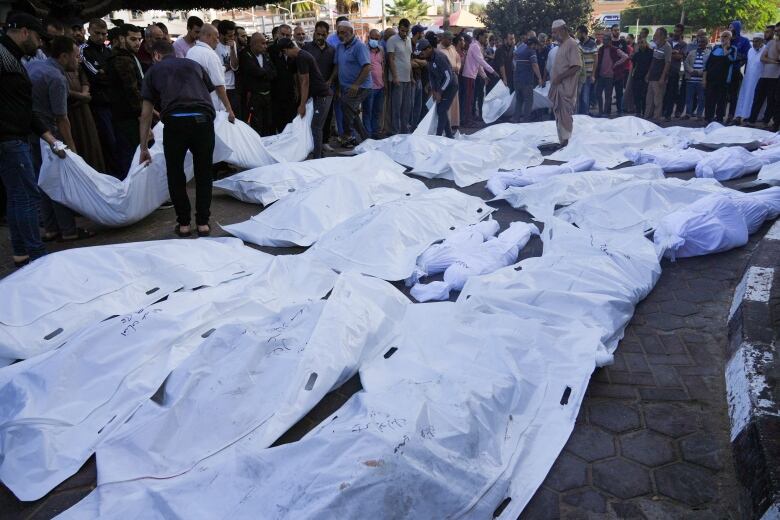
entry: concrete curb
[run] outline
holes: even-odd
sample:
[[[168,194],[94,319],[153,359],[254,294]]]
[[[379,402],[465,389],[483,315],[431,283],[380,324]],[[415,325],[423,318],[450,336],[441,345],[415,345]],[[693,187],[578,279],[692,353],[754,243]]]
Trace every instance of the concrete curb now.
[[[731,443],[738,477],[749,493],[753,504],[753,518],[768,520],[780,519],[780,380],[780,360],[777,356],[777,347],[780,342],[780,219],[771,227],[754,251],[741,281],[735,291],[728,322],[729,340],[725,373],[729,413],[731,421]]]

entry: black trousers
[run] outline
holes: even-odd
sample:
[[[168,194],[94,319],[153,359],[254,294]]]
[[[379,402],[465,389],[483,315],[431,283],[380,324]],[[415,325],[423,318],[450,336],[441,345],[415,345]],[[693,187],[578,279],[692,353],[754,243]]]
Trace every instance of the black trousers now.
[[[674,111],[675,105],[677,105],[677,114],[681,113],[683,107],[679,104],[680,92],[680,78],[679,74],[669,73],[663,103],[663,116],[667,118],[671,117],[671,116]]]
[[[757,85],[749,119],[747,120],[751,123],[755,123],[757,119],[764,102],[766,102],[766,108],[763,119],[763,123],[768,123],[772,117],[774,113],[776,101],[775,100],[778,83],[778,78],[760,78]]]
[[[289,122],[290,123],[297,115],[297,101],[293,99],[291,100],[274,100],[272,104],[272,127],[275,133],[281,133]]]
[[[250,117],[250,126],[261,136],[269,136],[273,134],[272,107],[271,97],[270,93],[264,94],[255,92],[251,94],[249,105]]]
[[[708,82],[705,92],[705,119],[709,122],[714,121],[722,122],[726,112],[726,107],[728,96],[729,85],[724,83],[716,83]]]
[[[208,225],[212,192],[212,174],[211,169],[215,140],[213,119],[208,115],[178,117],[170,116],[165,118],[163,140],[168,182],[169,193],[180,225],[189,225],[191,220],[191,206],[186,190],[186,179],[184,171],[184,162],[187,150],[192,153],[196,191],[195,213],[197,225]]]
[[[442,94],[441,100],[436,104],[437,120],[437,130],[436,135],[439,136],[443,134],[448,138],[452,138],[453,134],[449,117],[449,111],[451,106],[458,91],[458,87],[451,84]]]
[[[634,98],[635,111],[636,115],[641,116],[645,113],[648,84],[642,77],[633,77],[632,91]]]

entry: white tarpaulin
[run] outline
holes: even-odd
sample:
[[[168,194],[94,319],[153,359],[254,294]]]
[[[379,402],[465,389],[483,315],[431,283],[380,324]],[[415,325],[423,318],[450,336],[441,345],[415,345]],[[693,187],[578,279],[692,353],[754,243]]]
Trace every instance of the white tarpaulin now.
[[[281,311],[218,329],[185,361],[168,375],[160,401],[146,400],[128,421],[109,434],[97,449],[98,484],[146,477],[165,478],[188,471],[197,463],[251,433],[256,447],[268,447],[318,403],[328,391],[339,386],[356,373],[361,363],[385,352],[397,338],[397,328],[410,301],[386,282],[354,273],[340,276],[328,300],[287,307]],[[230,420],[219,420],[229,410]]]
[[[230,124],[227,119],[227,113],[223,111],[219,112],[215,121],[215,133],[231,150],[230,156],[225,161],[242,168],[255,168],[275,163],[296,162],[303,161],[313,149],[313,140],[311,130],[311,122],[313,115],[313,103],[310,99],[306,106],[306,113],[305,117],[296,116],[292,122],[287,124],[282,133],[266,137],[260,137],[255,130],[237,118],[234,124]]]
[[[131,168],[124,180],[99,172],[87,164],[80,156],[68,150],[66,159],[57,158],[47,145],[41,140],[42,163],[38,182],[39,186],[49,197],[97,223],[111,227],[127,226],[142,219],[161,206],[169,197],[163,146],[163,126],[161,122],[152,129],[155,141],[150,149],[151,163],[140,164],[140,154],[137,148],[131,163]],[[225,160],[230,155],[230,151],[218,136],[215,141],[214,162]],[[188,151],[185,160],[185,175],[188,181],[193,177],[192,156]]]
[[[248,323],[296,303],[322,298],[333,286],[335,274],[310,258],[281,256],[274,257],[267,269],[240,280],[194,291],[171,293],[166,300],[95,324],[79,331],[58,349],[0,370],[0,402],[14,404],[0,408],[0,479],[21,500],[37,500],[79,469],[109,432],[128,420],[139,404],[152,396],[172,370],[189,356],[217,328],[234,324]]]
[[[780,215],[780,187],[772,187],[770,188],[753,192],[745,193],[735,190],[726,190],[725,193],[735,205],[744,218],[748,229],[748,233],[752,234],[757,231],[763,224],[765,220],[771,220]]]
[[[325,177],[345,172],[363,173],[368,174],[376,170],[403,172],[405,169],[382,152],[372,151],[361,156],[349,157],[331,157],[296,163],[282,163],[251,169],[214,182],[214,187],[223,190],[235,198],[244,202],[261,204],[266,206],[301,189],[310,183],[318,181]]]
[[[696,176],[702,178],[713,178],[719,181],[734,179],[753,173],[757,172],[763,167],[764,163],[761,158],[748,151],[744,148],[739,146],[727,147],[720,148],[708,154],[697,163],[695,170]]]
[[[541,217],[553,213],[555,207],[559,205],[568,205],[588,196],[608,190],[622,184],[632,182],[638,179],[664,179],[663,170],[657,165],[649,164],[609,170],[590,172],[582,172],[575,175],[566,175],[556,176],[528,186],[520,187],[510,187],[496,199],[505,199],[509,204],[518,209],[524,209],[536,217]]]
[[[768,164],[764,165],[758,173],[757,180],[762,181],[773,181],[780,182],[780,162],[774,162],[776,163]]]
[[[261,245],[278,247],[309,246],[318,240],[323,234],[342,222],[364,210],[403,197],[410,197],[428,190],[424,184],[403,174],[404,168],[394,163],[394,170],[380,169],[375,163],[370,171],[347,171],[330,175],[306,185],[273,204],[249,220],[235,224],[221,226],[229,233],[245,241]],[[365,155],[360,160],[367,161]]]
[[[636,164],[656,164],[662,168],[664,172],[670,173],[691,171],[695,169],[697,164],[708,155],[708,153],[694,148],[687,148],[685,149],[651,149],[643,150],[629,149],[624,152],[626,158]]]
[[[381,151],[398,163],[414,169],[427,162],[430,157],[442,148],[453,146],[460,141],[441,136],[413,134],[397,134],[380,140],[367,139],[354,149],[356,153],[361,154],[374,150]]]
[[[737,207],[728,196],[720,194],[711,194],[662,218],[654,233],[654,241],[668,258],[673,260],[678,257],[689,257],[710,254],[724,251],[747,244],[749,235],[745,220]]]
[[[520,145],[537,147],[543,145],[556,144],[558,141],[555,121],[540,121],[542,122],[524,123],[501,123],[488,126],[471,134],[459,134],[458,140],[491,142],[501,140],[511,141]]]
[[[305,254],[314,256],[339,272],[356,271],[391,281],[407,279],[414,270],[417,257],[431,244],[443,238],[451,231],[483,220],[494,210],[477,197],[470,196],[450,188],[438,188],[369,208],[343,222],[323,235]]]
[[[416,127],[412,133],[414,135],[436,135],[438,121],[438,117],[435,109],[433,108],[435,103],[432,98],[429,98],[426,104],[428,111],[425,116]]]
[[[551,177],[564,174],[587,171],[593,169],[595,161],[586,157],[581,159],[572,161],[558,165],[542,165],[534,167],[508,171],[496,171],[491,174],[487,182],[486,187],[493,195],[497,196],[511,186],[524,186],[543,181]]]
[[[513,94],[509,90],[502,80],[499,80],[491,90],[485,95],[482,107],[482,118],[484,122],[488,124],[492,123],[501,117],[509,108],[512,103]]]
[[[459,247],[455,246],[455,260],[444,269],[443,281],[436,281],[425,284],[417,283],[411,288],[411,294],[417,301],[446,300],[452,290],[460,291],[469,277],[486,274],[508,265],[516,262],[519,252],[527,243],[532,235],[539,235],[539,230],[535,225],[521,222],[512,222],[509,228],[502,232],[496,238],[490,238],[484,242],[472,244],[463,244]]]
[[[235,238],[211,238],[194,240],[165,240],[76,248],[50,254],[0,280],[0,358],[24,359],[58,347],[81,328],[112,316],[137,310],[181,289],[189,290],[206,285],[214,285],[266,269],[274,262],[274,258],[245,246]]]
[[[665,134],[675,137],[681,141],[713,147],[718,147],[726,145],[733,145],[770,142],[776,137],[775,133],[760,129],[741,126],[725,126],[716,122],[712,122],[706,128],[676,127],[669,127],[662,130]]]
[[[583,228],[619,231],[632,229],[640,231],[648,231],[655,228],[659,220],[669,213],[686,206],[708,194],[725,190],[718,182],[710,179],[693,179],[686,181],[670,178],[658,180],[639,180],[619,185],[607,191],[601,192],[582,199],[555,213],[560,217]]]

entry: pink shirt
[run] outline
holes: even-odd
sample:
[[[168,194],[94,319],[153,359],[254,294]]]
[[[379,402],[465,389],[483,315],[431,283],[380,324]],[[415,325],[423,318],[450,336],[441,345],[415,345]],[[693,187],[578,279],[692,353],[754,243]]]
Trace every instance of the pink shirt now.
[[[475,79],[478,73],[480,66],[486,71],[490,73],[494,73],[494,69],[486,62],[483,56],[481,46],[478,41],[475,40],[470,44],[462,71],[463,76],[470,79]]]
[[[187,51],[194,46],[194,42],[191,46],[185,39],[183,35],[173,42],[173,47],[177,57],[182,58],[186,57]]]
[[[369,52],[371,63],[371,78],[373,86],[372,89],[382,89],[384,86],[383,71],[384,73],[384,52],[381,48],[379,51],[370,50]]]

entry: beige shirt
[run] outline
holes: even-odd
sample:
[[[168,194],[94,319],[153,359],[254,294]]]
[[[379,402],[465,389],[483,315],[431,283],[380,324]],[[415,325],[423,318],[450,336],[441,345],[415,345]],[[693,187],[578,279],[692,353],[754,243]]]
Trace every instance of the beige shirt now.
[[[459,54],[453,45],[446,48],[439,44],[438,49],[446,55],[448,59],[455,75],[459,74],[461,67],[461,60]]]
[[[582,63],[578,45],[574,39],[570,37],[560,44],[551,71],[551,80],[556,81],[566,71],[573,66],[581,67]],[[561,82],[550,88],[550,98],[554,106],[558,103],[553,99],[563,98],[573,103],[577,96],[578,74],[575,73],[566,78]]]

